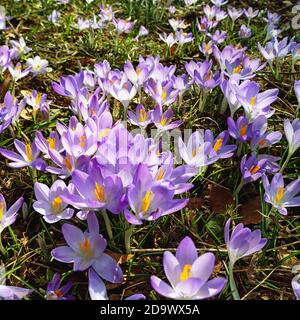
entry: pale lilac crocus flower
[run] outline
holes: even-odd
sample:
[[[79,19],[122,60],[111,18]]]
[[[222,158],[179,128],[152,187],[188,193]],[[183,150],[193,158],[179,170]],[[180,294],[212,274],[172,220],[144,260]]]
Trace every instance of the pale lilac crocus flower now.
[[[18,111],[18,101],[13,97],[9,91],[8,90],[6,94],[5,94],[3,103],[0,103],[0,134],[12,123],[16,116]]]
[[[241,300],[234,280],[233,272],[233,268],[236,261],[242,258],[250,255],[261,250],[267,243],[267,239],[263,238],[260,230],[258,229],[252,232],[249,228],[245,228],[241,222],[233,229],[230,235],[230,229],[231,219],[228,219],[225,225],[224,232],[224,236],[229,258],[229,266],[228,264],[229,273],[230,285],[233,296],[235,300]]]
[[[233,7],[229,7],[231,8],[228,8],[228,13],[232,21],[234,22],[243,14],[243,10],[241,9],[237,9]]]
[[[71,183],[68,188],[63,180],[56,180],[50,188],[46,185],[42,183],[36,182],[34,185],[34,189],[36,200],[33,204],[33,207],[35,211],[43,215],[44,220],[49,223],[54,223],[62,219],[69,219],[73,217],[74,210],[66,207],[69,206],[62,200],[61,195],[66,192],[72,192],[72,187]]]
[[[166,43],[169,48],[170,48],[175,44],[176,44],[178,40],[177,41],[176,35],[175,37],[173,33],[168,34],[168,36],[165,32],[162,34],[163,35],[159,34],[159,38],[165,43]]]
[[[300,121],[299,119],[295,119],[291,122],[290,120],[286,119],[284,121],[284,129],[286,138],[288,142],[289,148],[289,156],[293,155],[295,152],[300,146]]]
[[[265,174],[262,178],[265,191],[264,200],[269,203],[283,215],[287,215],[287,211],[286,207],[296,207],[300,206],[300,196],[296,196],[300,191],[300,179],[295,180],[286,186],[284,185],[284,181],[281,173],[276,173],[272,179],[271,184]]]
[[[182,46],[183,45],[186,43],[192,42],[194,39],[192,35],[192,33],[187,33],[183,32],[183,30],[179,29],[181,30],[176,31],[175,36],[175,37],[178,42],[178,44]]]
[[[216,30],[214,34],[208,33],[207,34],[208,37],[212,40],[214,44],[220,44],[224,42],[226,40],[227,36],[227,32],[225,31]]]
[[[121,283],[123,277],[121,268],[113,258],[105,253],[104,252],[108,243],[99,232],[99,226],[96,214],[91,212],[89,213],[87,218],[88,226],[88,231],[83,232],[77,227],[65,223],[62,227],[62,232],[66,242],[67,242],[67,246],[61,246],[54,249],[51,252],[52,257],[60,262],[69,263],[73,263],[73,271],[84,271],[90,267],[102,278],[113,283]]]
[[[142,104],[139,104],[136,109],[136,111],[135,113],[129,110],[128,113],[128,118],[130,122],[134,125],[138,126],[143,129],[145,129],[152,121],[152,115],[151,117],[152,111],[146,111]]]
[[[12,161],[7,165],[13,168],[20,168],[28,166],[42,171],[45,169],[46,164],[43,160],[39,158],[40,151],[37,147],[34,140],[31,145],[31,143],[24,144],[22,141],[15,139],[14,142],[15,147],[19,153],[14,152],[9,150],[0,148],[0,154],[8,159]]]
[[[228,131],[230,135],[231,136],[235,139],[243,142],[247,140],[249,135],[249,123],[247,118],[243,116],[240,116],[235,122],[232,117],[228,117],[227,119]]]
[[[251,37],[252,34],[251,29],[244,25],[243,24],[240,28],[239,32],[239,36],[244,39],[246,39],[250,37]]]
[[[180,120],[174,121],[172,123],[172,118],[174,113],[172,109],[167,109],[167,110],[163,112],[162,108],[159,104],[154,110],[152,113],[152,120],[158,130],[161,132],[174,129],[180,126],[180,125],[184,122]]]
[[[61,15],[61,13],[59,11],[55,10],[54,9],[48,17],[47,16],[48,21],[54,23],[52,24],[58,25],[58,21]]]
[[[9,71],[12,77],[14,82],[16,82],[21,79],[27,76],[30,72],[31,71],[30,68],[25,68],[27,69],[22,70],[22,65],[19,61],[15,66],[11,65],[8,68]]]
[[[11,55],[11,51],[8,46],[4,45],[0,47],[0,72],[3,73],[11,64],[12,57]]]
[[[32,290],[24,288],[12,286],[0,285],[0,300],[20,300],[29,295],[32,291]]]
[[[31,51],[32,49],[27,46],[25,41],[23,37],[20,37],[19,41],[14,40],[10,40],[10,45],[11,43],[12,49],[11,54],[13,59],[23,55]]]
[[[117,19],[113,18],[113,23],[119,35],[120,34],[124,33],[128,33],[133,29],[134,25],[134,22],[127,21],[123,19]]]
[[[259,14],[259,10],[253,10],[253,8],[251,7],[247,8],[249,9],[244,9],[244,13],[245,15],[248,19],[249,20],[253,19],[254,18]]]
[[[211,253],[206,253],[200,256],[199,257],[194,243],[191,238],[185,237],[179,244],[175,256],[169,251],[164,252],[163,259],[164,272],[170,284],[170,285],[156,276],[151,276],[151,284],[154,290],[164,297],[181,300],[200,300],[209,298],[218,294],[223,290],[227,282],[226,278],[219,277],[209,280],[215,266],[215,256]]]

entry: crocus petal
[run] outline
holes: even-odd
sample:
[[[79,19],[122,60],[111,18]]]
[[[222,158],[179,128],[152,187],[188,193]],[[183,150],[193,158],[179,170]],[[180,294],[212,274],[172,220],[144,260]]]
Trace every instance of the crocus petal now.
[[[92,266],[94,270],[98,273],[100,277],[104,279],[113,283],[121,283],[122,281],[123,276],[122,271],[120,267],[114,259],[108,255],[104,253],[101,257],[101,259],[96,260],[93,264]]]
[[[155,276],[151,276],[150,280],[152,288],[161,295],[168,298],[175,299],[177,298],[177,296],[173,288],[163,281],[157,277]]]
[[[52,250],[51,253],[52,257],[59,261],[67,263],[71,263],[75,261],[76,255],[75,253],[70,247],[66,246],[60,246],[62,247],[58,247]]]
[[[106,288],[104,283],[102,280],[95,271],[91,268],[90,268],[88,272],[88,276],[89,280],[88,288],[91,299],[92,300],[108,300]]]

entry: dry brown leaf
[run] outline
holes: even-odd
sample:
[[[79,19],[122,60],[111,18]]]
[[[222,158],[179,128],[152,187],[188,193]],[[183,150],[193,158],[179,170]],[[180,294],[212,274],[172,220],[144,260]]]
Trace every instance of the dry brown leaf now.
[[[234,205],[234,200],[232,195],[230,191],[226,189],[219,186],[213,184],[209,184],[208,187],[208,191],[207,195],[208,203],[209,206],[213,212],[221,214],[225,212],[228,207]]]
[[[261,208],[260,198],[257,196],[253,198],[248,200],[240,206],[239,212],[242,218],[240,221],[246,225],[253,224],[257,224],[261,222],[262,220],[262,215],[260,214]]]
[[[191,200],[190,198],[187,206],[187,209],[198,209],[202,207],[204,203],[204,200],[201,198],[191,198]]]

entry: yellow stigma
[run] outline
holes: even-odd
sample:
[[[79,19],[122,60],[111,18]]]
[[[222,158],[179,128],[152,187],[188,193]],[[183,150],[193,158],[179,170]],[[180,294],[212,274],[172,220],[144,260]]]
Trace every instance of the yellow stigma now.
[[[250,97],[250,104],[253,108],[255,104],[257,99],[256,97],[252,97],[251,99]]]
[[[233,71],[233,74],[238,74],[242,71],[243,67],[244,66],[240,65],[236,67],[235,67]]]
[[[201,152],[201,147],[200,146],[196,148],[193,148],[192,151],[192,157],[194,158],[197,154]]]
[[[82,135],[80,139],[80,145],[83,149],[85,147],[86,141],[86,136]]]
[[[251,170],[249,170],[252,175],[256,174],[260,169],[261,167],[258,165],[254,166],[254,165],[249,169]]]
[[[25,151],[28,161],[32,161],[33,159],[32,149],[30,144],[26,144],[25,147]]]
[[[53,199],[51,206],[52,204],[52,208],[55,213],[59,213],[61,210],[62,199],[59,197],[55,197],[54,200]]]
[[[185,266],[184,264],[183,270],[180,275],[180,281],[184,281],[192,277],[192,275],[191,271],[192,265],[188,264],[186,264]]]
[[[146,212],[147,212],[150,206],[153,196],[153,192],[151,191],[147,191],[143,199],[142,206],[142,207],[141,211]]]
[[[161,168],[160,168],[157,174],[156,179],[158,181],[162,180],[164,177],[165,173],[163,169]]]
[[[35,99],[36,106],[37,104],[38,106],[41,100],[42,94],[43,93],[38,93]]]
[[[147,119],[147,113],[144,109],[140,109],[139,114],[139,118],[140,122],[145,122]]]
[[[284,187],[279,187],[276,193],[275,198],[276,203],[279,204],[281,201],[284,195],[285,191]]]
[[[247,127],[248,129],[247,125],[242,125],[240,128],[240,135],[242,136],[246,135],[247,131]]]
[[[72,171],[73,167],[71,161],[71,156],[69,155],[67,155],[63,161],[63,163],[66,167],[68,171]]]
[[[136,71],[138,77],[141,73],[141,69],[138,67]]]
[[[50,149],[56,149],[56,142],[55,138],[48,138],[47,141],[48,141],[48,145]]]
[[[164,87],[162,93],[161,97],[164,101],[167,97],[167,93],[165,88]]]
[[[4,202],[0,202],[0,223],[2,221],[4,212]]]
[[[223,143],[223,139],[221,138],[219,138],[215,143],[214,147],[213,148],[214,151],[216,152],[221,148]]]
[[[107,136],[108,136],[109,133],[111,129],[110,128],[106,128],[102,130],[99,132],[99,139],[101,139]]]
[[[300,48],[298,48],[297,51],[298,54],[300,54]]]
[[[261,141],[260,139],[258,143],[259,145],[259,146],[263,148],[264,147],[266,146],[266,140],[265,139],[261,139]]]
[[[208,81],[212,79],[213,78],[213,74],[212,71],[210,71],[206,72],[206,74],[204,76],[204,81]]]
[[[168,122],[168,120],[163,116],[162,115],[160,122],[161,126],[165,126]]]
[[[85,238],[84,242],[79,245],[81,253],[86,257],[89,258],[91,257],[92,249],[92,247],[87,238]]]
[[[211,46],[209,44],[205,44],[204,48],[205,52],[208,52],[210,50]]]
[[[99,202],[104,202],[105,200],[105,191],[103,185],[99,184],[96,181],[95,187],[95,191],[96,197]]]
[[[20,64],[16,65],[15,69],[18,71],[21,71],[22,70],[22,66],[23,65]]]

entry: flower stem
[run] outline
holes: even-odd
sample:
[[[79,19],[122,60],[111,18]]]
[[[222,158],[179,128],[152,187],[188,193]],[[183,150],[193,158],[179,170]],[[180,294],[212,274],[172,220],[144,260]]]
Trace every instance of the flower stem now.
[[[0,250],[3,255],[6,256],[6,251],[2,243],[2,237],[0,233]]]
[[[293,154],[294,153],[289,153],[287,157],[280,170],[280,173],[283,173],[284,170],[287,165]]]
[[[102,216],[104,220],[106,229],[109,239],[112,243],[114,242],[113,237],[113,233],[111,225],[110,220],[107,213],[105,209],[102,209],[101,212]]]
[[[231,292],[234,300],[240,300],[240,296],[234,279],[233,270],[233,264],[230,262],[228,266],[229,276],[229,280]]]
[[[126,227],[124,236],[124,240],[126,252],[128,255],[131,251],[131,237],[133,233],[134,229],[134,225],[128,224],[126,221]]]

